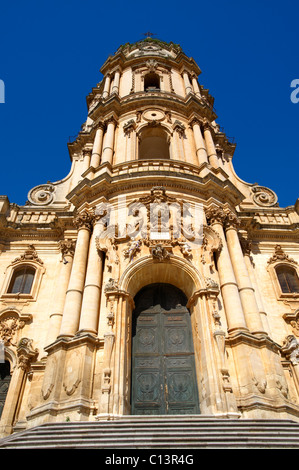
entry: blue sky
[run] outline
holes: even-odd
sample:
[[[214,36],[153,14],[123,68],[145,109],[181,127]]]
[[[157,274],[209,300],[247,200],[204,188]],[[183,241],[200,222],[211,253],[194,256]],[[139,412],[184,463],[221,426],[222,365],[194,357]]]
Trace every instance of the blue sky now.
[[[13,2],[2,2],[0,13],[0,78],[5,84],[5,103],[0,105],[0,194],[8,196],[11,203],[25,204],[29,190],[37,185],[62,179],[71,170],[67,144],[69,137],[77,134],[86,118],[86,96],[102,78],[99,69],[109,55],[113,55],[121,44],[137,41],[144,38],[143,33],[149,30],[162,40],[180,44],[186,54],[194,58],[203,72],[198,79],[215,98],[215,106],[218,116],[217,122],[223,127],[227,135],[236,139],[237,147],[234,158],[235,171],[245,181],[269,187],[275,191],[282,207],[293,205],[298,197],[299,142],[298,133],[299,104],[291,103],[291,81],[299,78],[298,20],[299,6],[298,1],[255,0],[248,2],[216,0],[180,2],[172,1],[131,2],[83,0],[23,1],[17,0]]]

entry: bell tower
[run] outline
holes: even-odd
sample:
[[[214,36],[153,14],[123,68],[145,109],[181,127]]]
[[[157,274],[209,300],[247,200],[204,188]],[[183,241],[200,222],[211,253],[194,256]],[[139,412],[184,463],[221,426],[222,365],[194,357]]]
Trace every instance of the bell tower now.
[[[0,257],[0,262],[6,273],[1,296],[0,324],[8,318],[5,302],[20,306],[13,311],[17,322],[21,319],[32,351],[23,372],[13,373],[11,383],[20,384],[17,402],[9,389],[2,415],[5,432],[57,421],[88,421],[116,419],[133,414],[199,414],[227,418],[289,418],[299,420],[298,394],[299,375],[296,361],[287,346],[290,342],[299,350],[294,327],[299,311],[298,276],[299,249],[293,229],[299,224],[298,207],[280,208],[275,194],[271,189],[241,180],[233,168],[233,157],[236,146],[219,125],[212,96],[200,83],[201,68],[179,46],[149,37],[141,41],[122,45],[101,67],[102,79],[87,96],[87,118],[75,140],[68,144],[71,166],[70,173],[62,180],[37,186],[29,192],[26,207],[17,207],[5,199],[6,229],[3,244],[11,250],[11,258]],[[24,263],[30,267],[32,285],[26,293],[15,293],[15,271],[23,268]],[[6,358],[18,357],[13,336],[5,342]],[[20,256],[19,236],[30,246],[31,260]],[[20,328],[15,330],[20,341],[24,335]]]

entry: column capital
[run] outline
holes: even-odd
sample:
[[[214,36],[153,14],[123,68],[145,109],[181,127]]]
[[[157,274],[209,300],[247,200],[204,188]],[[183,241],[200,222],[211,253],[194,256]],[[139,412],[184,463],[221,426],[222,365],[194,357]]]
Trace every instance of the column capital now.
[[[82,149],[82,153],[85,158],[86,155],[90,156],[92,153],[92,147],[85,147]]]
[[[241,223],[236,214],[234,214],[231,210],[230,212],[226,214],[225,223],[225,229],[227,230],[232,228],[238,230],[238,227],[239,229]]]
[[[75,216],[74,223],[75,227],[79,230],[83,228],[87,229],[91,231],[92,231],[93,226],[94,216],[87,211],[86,210],[81,213],[80,213]]]
[[[220,223],[222,226],[224,223],[226,218],[226,214],[224,211],[221,207],[213,207],[211,208],[210,208],[205,211],[206,217],[210,224],[211,225],[215,224],[216,223]]]
[[[112,115],[109,117],[104,121],[106,125],[113,124],[116,126],[117,124],[117,119],[115,118],[116,117]]]
[[[136,121],[135,123],[134,119],[130,119],[130,120],[126,122],[123,126],[124,134],[126,135],[130,135],[132,131],[134,131],[136,128]]]
[[[198,125],[200,126],[202,125],[202,121],[197,116],[193,116],[189,122],[189,126],[193,128],[194,125]]]
[[[103,121],[99,121],[99,123],[98,121],[95,127],[96,130],[100,129],[104,130],[105,128],[105,123]]]
[[[203,124],[203,129],[204,131],[207,130],[211,132],[213,132],[213,129],[210,123],[210,121],[209,123],[206,119],[202,124]]]
[[[120,73],[122,73],[122,69],[120,65],[117,65],[111,72],[112,75],[116,73],[122,74]]]
[[[65,240],[60,240],[58,244],[60,250],[63,256],[68,255],[72,256],[74,255],[75,249],[76,241],[71,239],[63,239]]]
[[[187,74],[188,76],[192,74],[190,72],[187,68],[183,68],[181,72],[181,76],[184,76],[182,75]]]
[[[180,136],[184,135],[185,129],[185,128],[184,124],[177,120],[176,120],[173,125],[173,130],[177,132]]]

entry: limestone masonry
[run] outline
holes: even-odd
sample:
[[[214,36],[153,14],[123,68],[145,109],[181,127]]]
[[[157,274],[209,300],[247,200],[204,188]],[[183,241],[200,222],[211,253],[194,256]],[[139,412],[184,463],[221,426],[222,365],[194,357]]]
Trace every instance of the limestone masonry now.
[[[87,96],[87,118],[75,140],[68,145],[71,162],[69,174],[60,181],[38,185],[32,189],[24,206],[11,203],[7,196],[0,196],[0,339],[4,348],[4,360],[0,365],[0,438],[44,423],[117,419],[123,415],[198,414],[223,418],[299,419],[299,203],[281,209],[273,190],[256,184],[246,183],[237,176],[232,163],[235,147],[217,122],[213,98],[198,80],[201,71],[193,59],[186,56],[179,45],[149,38],[133,44],[124,44],[101,66],[102,79]]]

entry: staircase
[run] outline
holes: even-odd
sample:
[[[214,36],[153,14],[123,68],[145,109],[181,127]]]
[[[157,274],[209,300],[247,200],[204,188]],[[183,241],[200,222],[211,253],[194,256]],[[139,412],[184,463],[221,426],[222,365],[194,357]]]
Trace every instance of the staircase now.
[[[263,449],[292,449],[299,448],[299,423],[289,420],[278,420],[218,419],[214,417],[203,417],[198,415],[166,416],[127,416],[114,421],[75,422],[48,423],[12,435],[0,440],[0,449],[120,449],[209,449],[213,448],[234,449],[240,448]]]

